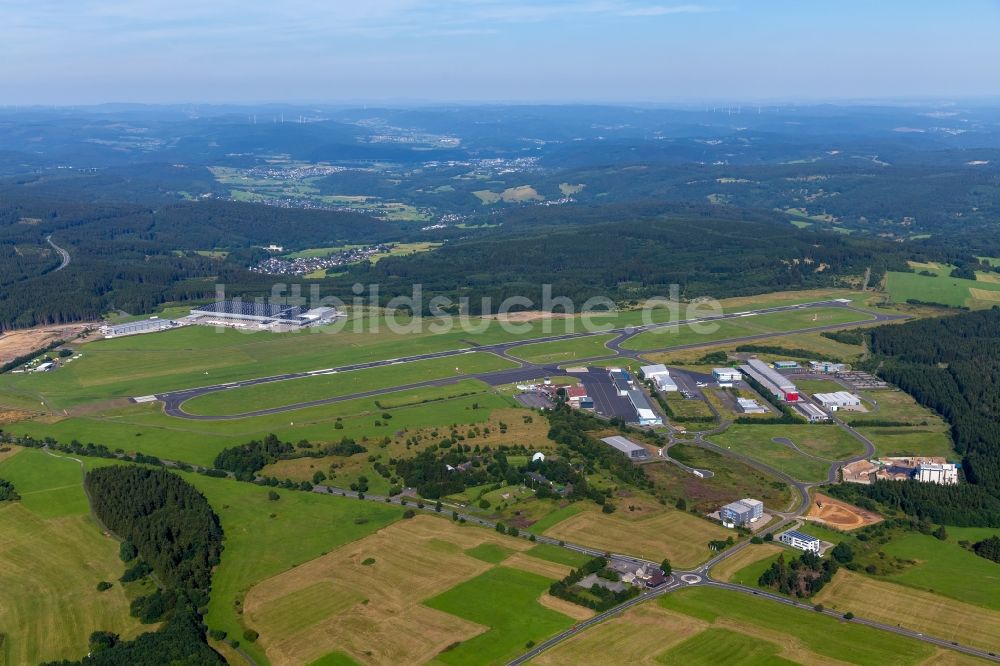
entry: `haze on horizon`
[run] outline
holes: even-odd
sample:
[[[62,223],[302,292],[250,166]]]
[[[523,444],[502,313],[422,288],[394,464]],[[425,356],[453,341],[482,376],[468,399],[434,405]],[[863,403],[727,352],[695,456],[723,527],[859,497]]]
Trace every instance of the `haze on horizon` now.
[[[287,0],[281,3],[175,0],[138,3],[121,0],[82,0],[78,2],[0,0],[3,20],[0,30],[5,56],[0,62],[0,105],[124,102],[163,103],[420,101],[425,102],[564,102],[673,103],[723,100],[835,101],[839,100],[996,98],[1000,93],[999,1],[985,0],[951,3],[911,0],[812,2],[701,0],[695,3],[665,0],[366,0],[362,2]]]

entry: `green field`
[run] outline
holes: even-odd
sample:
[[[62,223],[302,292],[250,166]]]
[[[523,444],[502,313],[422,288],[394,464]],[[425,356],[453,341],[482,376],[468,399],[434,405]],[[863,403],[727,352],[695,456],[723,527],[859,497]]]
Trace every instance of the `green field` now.
[[[746,594],[711,588],[700,587],[683,589],[662,597],[659,602],[662,607],[711,622],[724,618],[767,631],[788,635],[801,642],[813,652],[831,658],[865,666],[881,666],[885,664],[918,664],[933,654],[934,648],[909,639],[852,623],[838,621],[809,610],[798,609],[753,597]]]
[[[475,380],[464,380],[445,387],[427,387],[278,414],[227,421],[195,421],[168,417],[156,403],[133,405],[87,416],[74,417],[51,423],[40,420],[23,421],[5,428],[15,435],[50,436],[61,442],[73,441],[101,443],[108,446],[208,466],[222,449],[273,433],[289,441],[331,442],[346,436],[360,441],[392,435],[398,429],[428,427],[454,423],[478,423],[487,420],[492,410],[514,406],[511,398],[487,391],[485,385]],[[389,422],[380,419],[386,410],[394,416]],[[338,417],[344,429],[333,429]]]
[[[470,353],[462,355],[325,375],[319,375],[279,382],[221,391],[198,397],[185,403],[183,408],[188,413],[202,415],[227,415],[295,404],[434,380],[453,378],[517,367],[515,363],[489,353]]]
[[[548,544],[538,544],[525,553],[537,558],[572,567],[577,568],[589,560],[589,556],[564,548]]]
[[[230,636],[241,636],[243,632],[238,610],[244,595],[254,584],[321,555],[342,545],[370,534],[400,518],[403,511],[396,507],[308,492],[279,490],[280,500],[268,500],[269,489],[250,484],[192,474],[184,474],[206,497],[220,518],[225,535],[225,550],[213,578],[211,598],[205,620],[209,628],[226,630]],[[266,663],[262,653],[251,644],[243,644],[244,648],[260,663]]]
[[[493,564],[498,564],[504,560],[515,551],[495,543],[485,542],[463,552],[468,555],[475,558]]]
[[[695,666],[716,666],[720,664],[739,664],[743,666],[784,666],[797,663],[778,657],[779,646],[771,642],[728,630],[710,628],[657,656],[657,661],[668,665],[679,664]]]
[[[1000,611],[1000,565],[969,552],[957,544],[958,539],[966,537],[956,528],[948,528],[949,532],[956,530],[947,541],[941,541],[931,536],[917,533],[908,533],[886,544],[880,549],[888,555],[918,562],[899,573],[887,576],[886,580],[950,597],[960,601]],[[1000,535],[1000,529],[986,531]]]
[[[104,535],[91,518],[82,485],[82,471],[77,461],[47,455],[41,450],[25,449],[0,462],[0,477],[12,482],[23,497],[21,501],[0,503],[0,633],[6,635],[0,643],[0,664],[36,663],[61,659],[81,659],[87,652],[89,634],[98,630],[111,630],[128,639],[148,629],[129,616],[129,600],[118,580],[126,568],[118,557],[118,541]],[[111,589],[99,593],[95,588],[101,580],[115,583]]]
[[[562,341],[530,344],[516,347],[509,351],[510,355],[535,364],[560,364],[580,359],[602,358],[615,354],[605,344],[615,338],[616,334],[590,336]]]
[[[621,347],[638,351],[661,349],[685,345],[704,344],[747,336],[790,331],[809,328],[871,320],[871,316],[843,308],[807,308],[807,309],[750,316],[698,325],[699,331],[692,326],[666,327],[642,333],[626,341]]]
[[[941,271],[936,277],[926,276],[917,273],[887,272],[886,288],[894,302],[903,303],[911,299],[924,302],[936,303],[956,307],[964,306],[973,308],[988,307],[1000,303],[1000,284],[981,280],[971,280],[951,277],[948,271]]]
[[[849,455],[864,452],[862,445],[841,429],[832,425],[745,425],[735,424],[723,433],[711,437],[712,442],[760,461],[782,471],[801,481],[821,481],[827,478],[830,461],[843,458]],[[791,440],[805,455],[772,440],[781,437]]]
[[[574,621],[569,617],[541,606],[536,599],[546,592],[552,580],[532,573],[500,566],[496,567],[423,603],[428,606],[489,627],[488,631],[460,644],[453,649],[441,653],[436,660],[442,663],[466,666],[503,663],[523,652],[528,641],[538,642],[573,625]]]
[[[947,426],[941,425],[936,427],[921,427],[917,426],[901,427],[867,427],[857,428],[858,432],[869,439],[876,446],[876,456],[901,456],[912,455],[939,456],[956,460],[957,455],[953,448]]]

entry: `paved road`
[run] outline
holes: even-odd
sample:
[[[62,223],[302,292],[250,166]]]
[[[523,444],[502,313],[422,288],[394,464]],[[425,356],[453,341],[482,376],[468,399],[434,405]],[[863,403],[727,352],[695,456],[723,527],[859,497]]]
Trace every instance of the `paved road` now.
[[[46,241],[60,256],[61,260],[61,264],[51,272],[58,272],[64,269],[70,264],[71,260],[70,254],[64,249],[55,244],[52,240],[52,236],[51,234],[46,237]]]
[[[512,348],[528,343],[560,341],[615,332],[623,334],[608,344],[609,348],[627,357],[636,358],[642,352],[620,349],[621,342],[644,331],[695,323],[702,323],[744,317],[747,313],[730,313],[701,318],[672,322],[589,332],[572,333],[415,355],[302,372],[290,373],[156,394],[155,398],[165,403],[165,412],[172,416],[197,420],[224,420],[276,413],[370,396],[404,389],[453,383],[455,378],[436,380],[319,400],[233,415],[215,416],[192,415],[182,410],[182,404],[193,398],[215,392],[257,385],[380,367],[454,356],[477,352],[490,352],[521,363],[523,367],[508,375],[493,373],[474,374],[466,376],[497,384],[522,381],[547,374],[565,374],[555,367],[533,365],[507,355]],[[762,314],[820,307],[837,307],[856,309],[835,299],[791,306],[782,306],[752,311],[757,314]],[[887,321],[900,318],[900,315],[888,315],[858,310],[872,315],[870,321]],[[802,331],[831,330],[866,322],[852,323],[809,328]],[[768,336],[746,336],[720,342],[740,342]],[[673,347],[679,349],[703,346],[710,343],[697,343]]]

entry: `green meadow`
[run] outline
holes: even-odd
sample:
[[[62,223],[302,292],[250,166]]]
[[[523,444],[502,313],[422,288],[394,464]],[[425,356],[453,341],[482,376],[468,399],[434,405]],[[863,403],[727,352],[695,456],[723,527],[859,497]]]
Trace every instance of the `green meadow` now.
[[[206,622],[210,628],[226,630],[230,636],[241,636],[240,607],[244,595],[254,584],[370,534],[400,518],[403,512],[397,507],[309,492],[278,490],[280,497],[276,502],[268,498],[269,488],[194,474],[183,475],[204,494],[220,518],[225,535],[225,546],[221,562],[214,575]],[[243,646],[259,663],[267,663],[266,657],[253,645],[245,642]]]
[[[455,423],[472,424],[486,421],[494,409],[515,406],[511,398],[489,390],[484,383],[473,380],[462,380],[446,386],[425,387],[381,395],[376,398],[363,398],[276,414],[223,421],[196,421],[167,416],[159,403],[137,404],[93,414],[49,422],[39,419],[19,422],[4,428],[14,435],[32,435],[37,438],[51,437],[60,442],[69,442],[75,439],[83,443],[95,443],[170,459],[208,466],[222,449],[273,433],[288,441],[332,442],[347,436],[362,442],[393,435],[397,430],[448,425]],[[381,416],[388,411],[394,418],[387,420]],[[339,419],[342,428],[335,428]]]
[[[434,380],[446,379],[518,367],[515,363],[489,353],[470,353],[462,355],[332,374],[318,375],[278,382],[220,391],[195,398],[185,403],[183,408],[187,413],[205,415],[227,415],[295,404]]]
[[[832,659],[865,666],[881,666],[885,664],[919,664],[933,654],[933,648],[913,640],[853,623],[840,621],[808,610],[794,608],[741,593],[711,588],[699,587],[683,589],[662,597],[659,601],[661,607],[710,622],[723,618],[740,624],[789,635],[803,643],[809,650]]]
[[[924,302],[936,303],[956,307],[969,307],[973,308],[988,307],[1000,303],[1000,283],[951,277],[950,271],[941,271],[935,276],[928,276],[917,273],[889,272],[886,278],[886,288],[894,302],[903,303],[911,299]]]
[[[809,308],[805,309],[749,316],[702,324],[663,328],[642,333],[626,341],[621,347],[638,351],[661,349],[686,345],[703,344],[748,336],[785,332],[815,327],[860,322],[872,319],[870,315],[843,308]]]
[[[615,354],[605,344],[615,338],[615,334],[591,336],[561,341],[531,344],[515,347],[509,351],[510,355],[535,364],[563,364],[574,360],[606,357]]]
[[[573,625],[574,621],[569,617],[540,605],[537,601],[553,581],[534,573],[498,566],[423,603],[428,606],[488,627],[488,631],[439,654],[435,662],[465,666],[488,664],[501,664],[523,652],[528,641],[538,642]]]

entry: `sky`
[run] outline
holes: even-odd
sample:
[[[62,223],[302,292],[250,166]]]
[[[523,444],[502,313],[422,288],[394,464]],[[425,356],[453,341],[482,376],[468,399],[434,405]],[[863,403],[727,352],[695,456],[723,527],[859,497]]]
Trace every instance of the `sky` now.
[[[710,0],[672,3],[667,0],[11,0],[0,0],[0,106],[25,104],[289,102],[531,102],[692,103],[746,101],[929,100],[1000,97],[1000,0]]]

